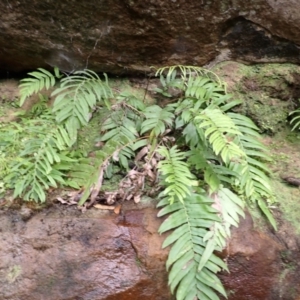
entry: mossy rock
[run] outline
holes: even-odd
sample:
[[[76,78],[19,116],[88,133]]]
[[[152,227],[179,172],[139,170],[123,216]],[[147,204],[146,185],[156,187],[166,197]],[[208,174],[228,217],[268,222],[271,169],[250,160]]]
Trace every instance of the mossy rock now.
[[[234,97],[243,101],[239,112],[243,113],[251,118],[257,125],[260,129],[261,133],[266,133],[272,135],[280,131],[287,126],[288,117],[289,113],[299,106],[300,90],[300,67],[292,64],[261,64],[249,66],[234,62],[229,61],[218,64],[213,70],[228,84],[228,90]]]

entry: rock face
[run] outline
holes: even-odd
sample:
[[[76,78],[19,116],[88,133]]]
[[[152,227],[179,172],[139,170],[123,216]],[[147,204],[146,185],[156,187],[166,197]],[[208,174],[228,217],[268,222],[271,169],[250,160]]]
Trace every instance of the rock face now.
[[[30,214],[26,209],[19,212],[0,211],[1,232],[0,255],[0,299],[19,300],[102,300],[136,300],[140,299],[161,300],[172,299],[166,286],[167,278],[165,267],[167,252],[160,250],[163,238],[156,233],[160,222],[153,208],[146,208],[142,210],[129,209],[119,216],[100,211],[90,211],[84,214],[79,213],[76,209],[69,209],[56,207],[36,214],[30,218]]]
[[[0,28],[0,71],[22,71],[42,67],[57,66],[66,72],[87,67],[96,71],[103,71],[116,73],[147,72],[150,66],[161,66],[181,63],[185,64],[202,65],[230,59],[251,62],[299,62],[300,27],[299,0],[261,0],[249,1],[239,0],[211,1],[207,0],[197,1],[174,0],[168,1],[153,0],[149,1],[139,0],[128,0],[54,1],[10,0],[0,2],[1,19]]]
[[[264,232],[254,228],[252,219],[248,213],[245,220],[242,220],[238,229],[233,229],[232,234],[232,238],[228,247],[227,251],[230,274],[226,274],[220,275],[227,290],[230,300],[275,300],[279,299],[288,300],[300,300],[300,274],[299,235],[292,234],[293,231],[287,222],[282,222],[276,235],[269,232]]]
[[[232,94],[234,99],[238,99],[242,100],[242,104],[239,109],[242,114],[251,118],[259,128],[261,133],[267,134],[273,136],[279,132],[286,129],[289,119],[289,114],[299,106],[300,92],[300,69],[299,65],[290,63],[278,64],[280,63],[247,65],[232,61],[227,61],[216,65],[213,69],[227,85],[227,90]]]
[[[127,203],[123,208],[123,212],[118,216],[112,213],[93,209],[83,214],[75,209],[57,206],[34,213],[24,206],[20,211],[0,210],[1,237],[0,248],[0,299],[7,300],[87,300],[138,300],[142,299],[159,300],[169,300],[173,299],[167,286],[167,274],[165,270],[167,251],[160,248],[164,237],[157,234],[160,221],[156,217],[157,210],[151,205],[137,207]],[[229,295],[229,300],[299,300],[300,286],[299,242],[286,234],[290,228],[284,227],[277,236],[254,230],[252,219],[248,215],[238,230],[233,230],[232,239],[225,255],[229,263],[230,274],[220,274]]]

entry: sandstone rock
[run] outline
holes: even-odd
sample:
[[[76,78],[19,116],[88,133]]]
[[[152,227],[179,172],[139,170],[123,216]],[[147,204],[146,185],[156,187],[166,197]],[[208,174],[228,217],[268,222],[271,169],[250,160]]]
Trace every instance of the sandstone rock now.
[[[66,72],[87,67],[94,70],[125,74],[132,72],[149,72],[149,67],[176,64],[206,65],[229,59],[251,62],[299,62],[300,26],[300,17],[298,13],[300,6],[298,1],[285,0],[225,1],[185,1],[181,0],[163,1],[156,0],[146,1],[142,0],[60,1],[9,0],[0,2],[1,19],[0,28],[0,71],[19,71],[30,70],[38,67],[57,66]]]
[[[247,213],[246,219],[242,220],[238,229],[233,229],[232,233],[232,237],[227,249],[228,262],[230,273],[222,274],[221,277],[229,295],[229,300],[275,300],[279,299],[290,300],[297,300],[300,292],[300,281],[299,276],[300,272],[299,255],[299,248],[291,250],[282,242],[281,233],[281,229],[274,235],[270,231],[264,232],[258,229],[254,229],[252,218]],[[293,237],[291,226],[290,228],[290,238],[295,239],[296,236]]]
[[[0,211],[1,236],[0,251],[0,299],[19,300],[53,300],[73,299],[80,300],[112,300],[139,299],[166,300],[171,298],[166,284],[167,280],[167,274],[165,270],[166,251],[160,250],[163,238],[157,234],[157,229],[160,223],[153,208],[146,208],[142,210],[131,209],[124,211],[122,216],[118,216],[113,213],[93,210],[83,214],[72,208],[58,207],[39,212],[26,222],[18,211]]]
[[[0,210],[1,237],[0,248],[0,299],[17,300],[137,300],[143,299],[158,300],[169,300],[173,299],[169,292],[165,267],[167,251],[160,249],[165,236],[159,236],[157,232],[160,222],[156,217],[157,210],[151,205],[142,203],[137,206],[127,202],[123,207],[121,215],[116,215],[112,212],[92,209],[83,214],[74,208],[56,206],[24,216],[24,204],[20,210]],[[229,264],[230,274],[224,273],[221,277],[229,294],[229,300],[296,300],[300,292],[299,287],[300,261],[298,244],[289,242],[293,247],[285,245],[287,240],[291,240],[294,236],[282,237],[289,229],[284,227],[277,236],[254,229],[252,220],[248,215],[239,228],[233,230],[231,242],[225,254]]]

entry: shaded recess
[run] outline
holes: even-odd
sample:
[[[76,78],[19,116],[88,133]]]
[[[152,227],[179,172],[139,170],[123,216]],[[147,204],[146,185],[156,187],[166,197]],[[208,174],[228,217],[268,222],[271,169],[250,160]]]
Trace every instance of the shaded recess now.
[[[229,48],[231,52],[231,58],[234,59],[246,61],[258,62],[279,61],[300,62],[300,48],[295,44],[283,38],[278,37],[269,33],[266,29],[256,24],[241,17],[238,18],[227,21],[224,25],[223,33],[220,44],[221,48]]]

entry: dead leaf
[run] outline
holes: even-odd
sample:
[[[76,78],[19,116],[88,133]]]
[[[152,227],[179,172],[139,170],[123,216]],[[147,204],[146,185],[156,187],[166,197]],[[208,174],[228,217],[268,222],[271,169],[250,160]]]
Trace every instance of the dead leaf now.
[[[63,204],[66,204],[67,202],[67,201],[60,197],[57,197],[56,200]]]
[[[135,203],[139,203],[141,199],[140,194],[136,195],[135,195],[133,200],[134,200]]]
[[[119,161],[119,150],[117,150],[113,153],[112,157],[114,161]]]
[[[112,204],[116,202],[116,198],[118,194],[118,192],[105,192],[106,200],[107,204],[111,205]]]
[[[118,215],[120,214],[121,208],[122,207],[120,204],[118,205],[114,208],[114,213]]]
[[[138,153],[135,158],[136,163],[137,162],[141,160],[148,152],[149,150],[148,146],[146,146],[142,148]]]

